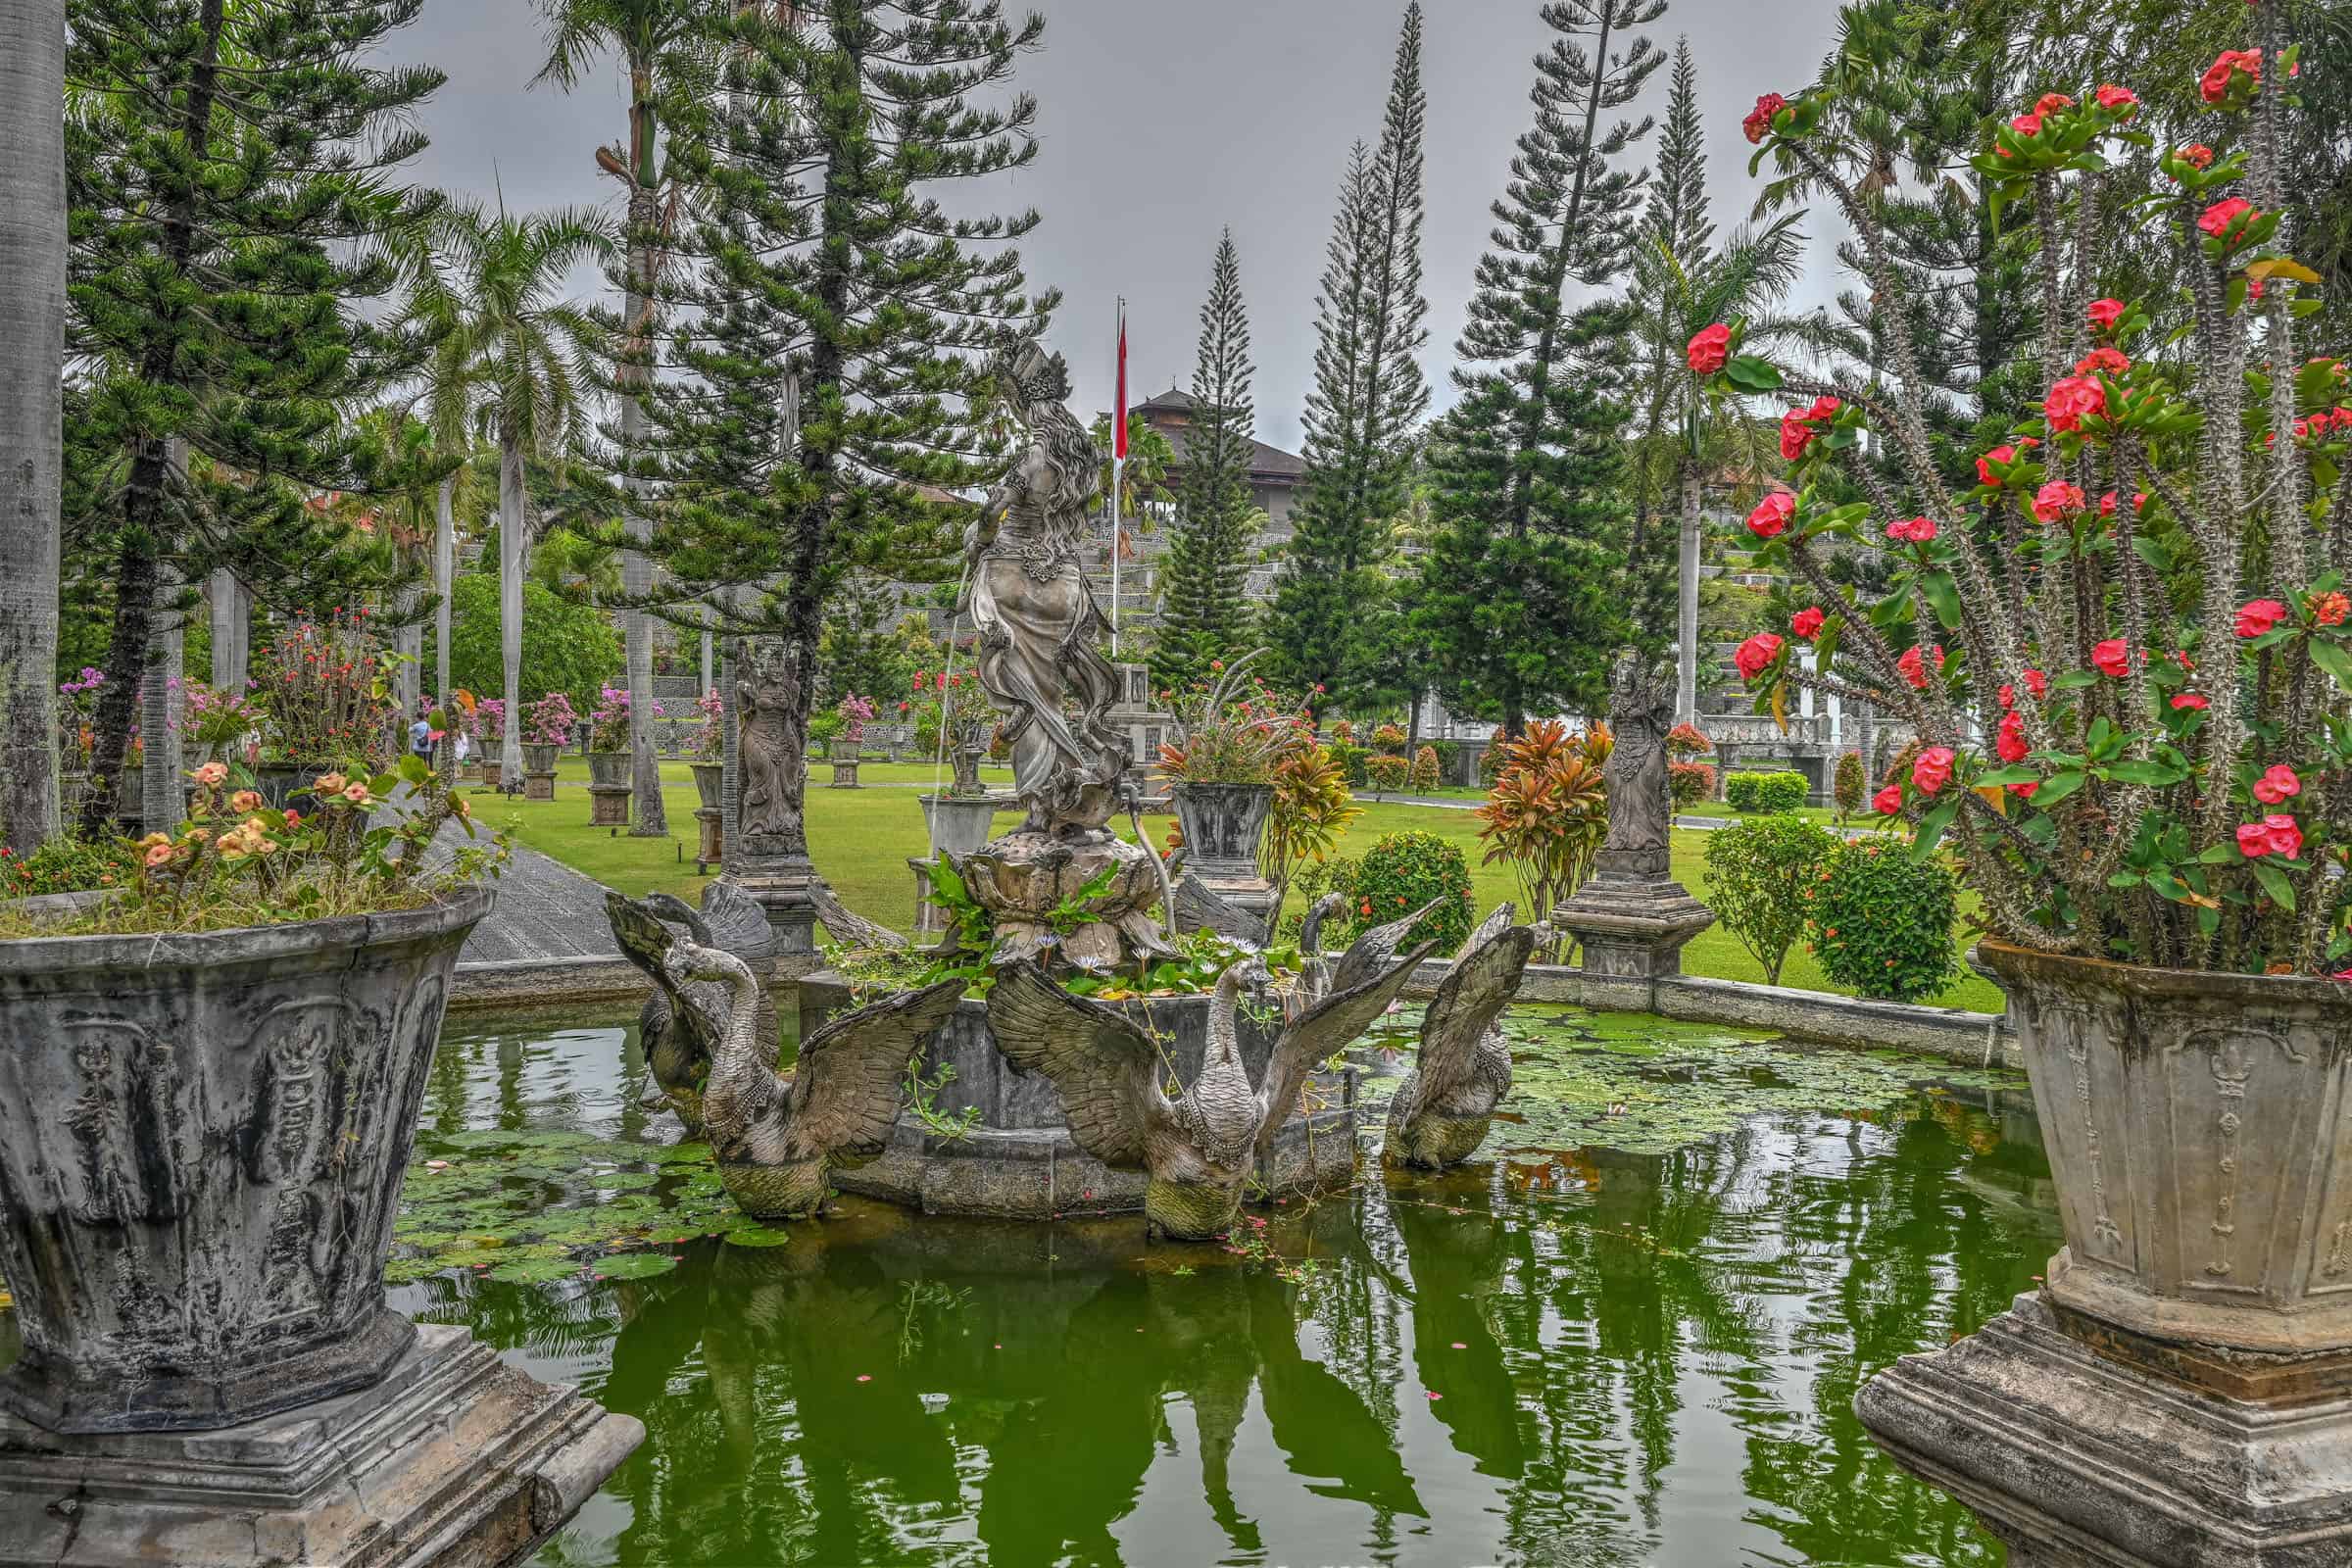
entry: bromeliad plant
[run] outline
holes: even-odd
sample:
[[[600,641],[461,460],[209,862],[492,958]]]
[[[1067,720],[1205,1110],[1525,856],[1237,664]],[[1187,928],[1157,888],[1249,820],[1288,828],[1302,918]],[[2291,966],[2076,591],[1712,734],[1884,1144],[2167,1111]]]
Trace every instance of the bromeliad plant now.
[[[2028,210],[2039,241],[2041,411],[1976,462],[1976,485],[1954,495],[1936,471],[1901,286],[1873,207],[1841,174],[1822,97],[1760,100],[1747,130],[1792,180],[1830,194],[1855,228],[1878,290],[1892,377],[1880,384],[1808,380],[1740,351],[1740,323],[1712,323],[1690,340],[1690,367],[1721,394],[1793,393],[1781,426],[1791,490],[1767,497],[1746,521],[1769,564],[1790,570],[1820,596],[1788,631],[1749,638],[1736,658],[1763,711],[1783,715],[1790,688],[1808,687],[1898,712],[1921,737],[1906,776],[1878,792],[1876,809],[1913,825],[1916,857],[1954,846],[1996,934],[2028,949],[2210,971],[2305,973],[2346,971],[2347,851],[2352,848],[2352,426],[2344,366],[2299,353],[2294,334],[2317,275],[2276,247],[2283,192],[2279,157],[2296,51],[2279,46],[2277,5],[2256,4],[2257,45],[2225,56],[2203,81],[2219,119],[2206,146],[2159,149],[2135,127],[2135,95],[2109,83],[2078,99],[2047,93],[1973,161],[1994,212]],[[2188,281],[2185,302],[2104,298],[2110,244],[2128,226],[2171,240]],[[1825,546],[1841,534],[1892,553],[1892,591],[1860,602],[1826,571]],[[2128,188],[2102,148],[2145,148],[2162,172],[2155,190]],[[1862,455],[1866,427],[1898,465],[1905,502]],[[1833,506],[1824,470],[1841,466],[1869,500]]]
[[[1532,720],[1521,739],[1504,743],[1505,761],[1484,804],[1474,811],[1486,850],[1481,863],[1507,862],[1516,880],[1522,913],[1539,922],[1574,894],[1592,871],[1607,832],[1606,763],[1613,747],[1613,732],[1597,721],[1584,734],[1573,733],[1560,720]]]
[[[1198,683],[1187,693],[1162,692],[1179,720],[1180,740],[1161,747],[1160,769],[1171,779],[1186,783],[1269,784],[1286,754],[1312,741],[1312,714],[1294,710],[1259,681],[1243,681],[1250,667],[1268,651],[1259,649],[1228,664],[1218,661],[1210,665],[1212,680]]]

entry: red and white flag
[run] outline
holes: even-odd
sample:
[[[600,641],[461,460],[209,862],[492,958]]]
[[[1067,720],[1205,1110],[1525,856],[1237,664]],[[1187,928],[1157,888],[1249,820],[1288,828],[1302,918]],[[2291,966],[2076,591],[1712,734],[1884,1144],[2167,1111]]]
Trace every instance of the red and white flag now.
[[[1122,299],[1118,312],[1116,390],[1113,437],[1113,455],[1115,461],[1123,462],[1128,453],[1127,335]]]

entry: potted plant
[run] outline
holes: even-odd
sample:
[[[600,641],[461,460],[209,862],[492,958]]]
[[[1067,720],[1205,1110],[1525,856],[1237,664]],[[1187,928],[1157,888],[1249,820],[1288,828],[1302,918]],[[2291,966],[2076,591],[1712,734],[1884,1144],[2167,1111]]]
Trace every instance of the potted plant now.
[[[525,709],[522,749],[525,773],[545,775],[554,773],[562,748],[566,744],[579,719],[565,691],[550,691]]]
[[[477,783],[494,786],[503,782],[503,760],[506,741],[506,710],[503,699],[485,698],[478,701],[472,717],[475,724],[474,740],[479,749],[475,766]]]
[[[833,713],[841,722],[830,737],[830,755],[834,760],[855,761],[858,760],[867,725],[875,715],[875,709],[870,699],[852,693],[843,697],[836,705]]]
[[[696,707],[702,718],[696,741],[692,769],[701,808],[721,809],[724,766],[724,710],[720,696],[713,689],[698,699]]]
[[[0,906],[0,1264],[12,1291],[24,1352],[0,1379],[0,1404],[54,1432],[115,1433],[220,1428],[372,1384],[407,1348],[416,1329],[382,1302],[386,1247],[460,943],[489,909],[499,848],[467,845],[452,860],[428,860],[423,847],[445,823],[472,824],[421,759],[407,758],[372,779],[329,773],[303,781],[320,805],[309,814],[273,808],[216,760],[196,768],[190,819],[136,846],[132,882]],[[397,785],[411,791],[407,811],[370,816]]]
[[[94,741],[94,726],[97,695],[107,681],[103,671],[84,665],[77,678],[59,684],[58,719],[62,801],[69,820],[75,815],[86,786]]]
[[[2060,1199],[2066,1245],[2047,1270],[2046,1299],[2128,1339],[2271,1355],[2352,1346],[2352,1126],[2336,1110],[2341,1063],[2352,1051],[2352,550],[2340,488],[2352,452],[2352,380],[2339,361],[2307,358],[2294,341],[2312,273],[2278,249],[2285,80],[2293,64],[2267,4],[2256,13],[2265,48],[2226,54],[2203,79],[2207,103],[2257,122],[2208,133],[2225,149],[2155,147],[2156,191],[2124,191],[2104,149],[2135,141],[2136,98],[2121,86],[2044,97],[1973,161],[1988,198],[2039,229],[2041,407],[1974,462],[1974,483],[1955,489],[1936,468],[1905,309],[1889,302],[1886,383],[1818,382],[1740,353],[1740,322],[1705,323],[1690,341],[1690,366],[1716,392],[1794,396],[1780,424],[1790,481],[1746,519],[1764,565],[1790,572],[1818,596],[1787,631],[1748,638],[1736,658],[1763,711],[1783,713],[1794,687],[1858,698],[1906,721],[1919,745],[1874,808],[1911,828],[1914,856],[1952,855],[1983,903],[1983,960],[2008,990]],[[1786,172],[1838,201],[1887,288],[1895,275],[1818,98],[1760,102],[1749,130]],[[2188,300],[2103,297],[2106,280],[2146,275],[2129,246],[2172,245]],[[1883,551],[1894,570],[1884,598],[1859,598],[1826,569],[1836,537]],[[1834,502],[1830,469],[1849,467],[1867,490],[1900,506]],[[1897,474],[1866,473],[1865,428]]]
[[[283,809],[295,796],[301,784],[332,766],[370,774],[403,749],[392,690],[390,656],[378,648],[359,617],[337,613],[323,624],[302,616],[290,621],[256,655],[258,706],[266,716],[255,773],[259,789],[270,805]]]
[[[1162,746],[1158,765],[1174,783],[1171,794],[1191,865],[1208,879],[1250,883],[1258,877],[1258,856],[1272,803],[1277,765],[1294,747],[1312,741],[1312,722],[1269,694],[1261,680],[1245,685],[1243,676],[1265,650],[1259,650],[1232,662],[1212,662],[1209,680],[1196,683],[1189,693],[1168,697],[1179,725],[1178,739]]]
[[[591,712],[587,751],[592,787],[608,791],[622,791],[632,788],[629,737],[630,697],[626,688],[604,687],[600,690],[601,705]]]

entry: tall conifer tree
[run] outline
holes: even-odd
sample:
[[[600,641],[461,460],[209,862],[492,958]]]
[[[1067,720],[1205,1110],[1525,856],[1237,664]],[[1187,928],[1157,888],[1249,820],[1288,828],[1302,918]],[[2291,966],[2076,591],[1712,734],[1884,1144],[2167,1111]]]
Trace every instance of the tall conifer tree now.
[[[1016,57],[1043,36],[1041,19],[1009,24],[996,0],[820,0],[780,13],[746,7],[724,24],[724,90],[670,107],[674,150],[702,211],[680,246],[698,267],[673,288],[671,352],[685,374],[654,383],[647,402],[648,445],[663,494],[647,549],[670,573],[650,603],[680,626],[781,640],[796,693],[784,711],[785,754],[803,757],[827,599],[860,568],[898,581],[946,575],[969,510],[938,493],[985,486],[1003,470],[985,427],[989,353],[1009,337],[1040,331],[1059,296],[1027,294],[1015,241],[1036,226],[1038,215],[974,216],[956,187],[1025,166],[1035,154],[1033,98],[985,99],[1011,82]],[[789,855],[807,855],[798,768],[786,780]]]
[[[88,420],[76,422],[77,461],[106,471],[88,490],[96,504],[67,521],[77,549],[105,558],[114,612],[82,831],[95,835],[110,825],[150,647],[193,603],[175,587],[226,565],[269,602],[324,608],[398,577],[389,549],[358,546],[343,525],[304,506],[305,490],[368,488],[370,449],[346,413],[372,402],[421,365],[426,343],[373,308],[399,278],[379,240],[419,219],[419,205],[391,177],[425,142],[407,122],[443,77],[436,70],[368,64],[388,33],[416,18],[423,0],[284,0],[252,8],[212,0],[74,0],[67,74],[84,97],[68,123],[70,349],[89,369]]]
[[[1463,397],[1433,436],[1431,453],[1440,531],[1425,564],[1418,621],[1429,638],[1440,693],[1455,710],[1498,720],[1515,735],[1529,714],[1559,707],[1597,710],[1613,652],[1636,633],[1628,613],[1631,533],[1620,443],[1629,315],[1621,301],[1572,306],[1569,291],[1622,277],[1639,215],[1644,175],[1619,164],[1652,122],[1603,119],[1633,103],[1665,57],[1635,30],[1664,13],[1664,0],[1551,0],[1541,15],[1560,36],[1537,60],[1534,125],[1519,138],[1491,249],[1480,263],[1456,377]]]
[[[1417,0],[1405,12],[1378,152],[1352,150],[1321,284],[1315,386],[1306,406],[1306,492],[1270,615],[1268,638],[1279,677],[1299,688],[1321,685],[1345,704],[1400,696],[1388,690],[1394,608],[1382,566],[1394,552],[1393,520],[1405,504],[1415,429],[1428,408],[1429,390],[1416,356],[1427,340],[1420,248],[1424,211],[1422,149],[1427,104],[1421,80],[1422,10]]]
[[[1236,250],[1229,230],[1223,233],[1213,258],[1211,286],[1201,312],[1201,327],[1192,387],[1192,422],[1186,433],[1177,521],[1165,583],[1158,640],[1150,657],[1154,679],[1161,687],[1181,687],[1207,673],[1210,664],[1240,655],[1250,616],[1245,592],[1256,517],[1249,483],[1254,446],[1249,325]]]

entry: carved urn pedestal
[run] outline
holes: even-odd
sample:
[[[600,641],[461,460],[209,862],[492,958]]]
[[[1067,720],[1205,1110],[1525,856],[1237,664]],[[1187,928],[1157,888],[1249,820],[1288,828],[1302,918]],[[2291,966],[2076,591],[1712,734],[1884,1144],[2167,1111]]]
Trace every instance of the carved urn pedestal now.
[[[521,748],[524,763],[524,796],[525,800],[546,801],[554,799],[560,746],[549,744],[526,744]]]
[[[626,826],[629,820],[632,758],[628,752],[590,752],[587,759],[590,770],[591,826]]]
[[[829,760],[832,775],[829,787],[853,789],[859,788],[858,771],[861,759],[857,749],[836,746]]]
[[[1680,974],[1680,949],[1715,922],[1716,914],[1670,876],[1668,850],[1600,851],[1594,874],[1551,913],[1551,925],[1576,937],[1581,949],[1582,1001],[1593,1008],[1636,1011],[1655,1010],[1655,980]]]
[[[516,1562],[584,1501],[644,1436],[640,1423],[513,1370],[458,1328],[419,1328],[383,1305],[384,1260],[458,950],[493,901],[478,887],[418,910],[194,935],[33,938],[0,943],[0,1265],[14,1294],[24,1351],[0,1379],[0,1564],[497,1565]]]
[[[1272,885],[1259,873],[1257,858],[1274,796],[1272,785],[1181,782],[1170,792],[1183,836],[1188,870],[1221,898],[1271,924]]]
[[[724,865],[723,811],[714,807],[697,808],[694,813],[699,829],[697,859],[698,874],[708,874],[710,867]]]
[[[979,850],[994,836],[994,821],[999,812],[1020,807],[1015,796],[984,794],[920,797],[934,855],[944,854],[958,861]],[[912,858],[907,863],[914,876],[916,935],[936,935],[947,930],[947,913],[932,898],[932,856]]]
[[[1901,1464],[1963,1500],[2009,1548],[2013,1568],[2082,1564],[2308,1568],[2352,1562],[2352,987],[2316,979],[2169,971],[2035,954],[1988,940],[1979,950],[2009,993],[2058,1194],[2066,1245],[2048,1265],[2045,1285],[1968,1340],[1899,1361],[1861,1388],[1855,1408],[1872,1435]]]

